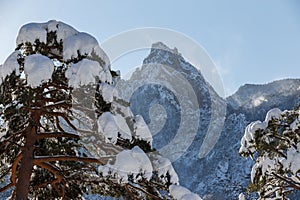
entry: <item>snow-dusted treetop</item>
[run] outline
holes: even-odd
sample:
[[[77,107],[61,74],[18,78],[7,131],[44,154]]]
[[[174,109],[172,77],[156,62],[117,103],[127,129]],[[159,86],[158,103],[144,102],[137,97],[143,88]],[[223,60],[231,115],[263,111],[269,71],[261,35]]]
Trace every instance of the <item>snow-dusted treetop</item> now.
[[[44,23],[30,23],[23,26],[20,30],[16,40],[17,47],[21,49],[16,51],[11,54],[0,68],[0,83],[8,75],[15,71],[16,75],[22,74],[21,65],[18,59],[25,57],[24,70],[28,85],[32,87],[36,87],[41,84],[42,81],[47,81],[51,78],[55,65],[54,61],[46,57],[49,55],[42,55],[41,51],[37,50],[42,44],[46,46],[50,49],[51,54],[60,57],[59,63],[70,63],[66,72],[66,76],[69,80],[69,86],[76,88],[81,86],[95,83],[96,76],[104,83],[112,83],[112,77],[110,71],[110,62],[108,57],[100,47],[96,39],[87,33],[79,32],[69,25],[53,20]],[[33,51],[36,51],[34,55],[26,57],[26,52],[24,53],[24,48],[29,45],[31,45]],[[52,37],[50,36],[54,34],[55,34],[54,42]],[[85,57],[85,59],[80,58]]]
[[[108,56],[105,53],[100,47],[96,39],[92,36],[86,33],[79,32],[72,27],[64,23],[55,20],[51,20],[45,23],[30,23],[22,26],[17,37],[17,46],[23,43],[29,43],[34,44],[37,39],[42,43],[47,43],[47,34],[51,32],[56,32],[57,38],[57,42],[63,42],[63,59],[66,61],[79,56],[78,53],[81,55],[94,56],[91,54],[94,54],[100,58],[104,61],[104,69],[108,69],[110,64]]]

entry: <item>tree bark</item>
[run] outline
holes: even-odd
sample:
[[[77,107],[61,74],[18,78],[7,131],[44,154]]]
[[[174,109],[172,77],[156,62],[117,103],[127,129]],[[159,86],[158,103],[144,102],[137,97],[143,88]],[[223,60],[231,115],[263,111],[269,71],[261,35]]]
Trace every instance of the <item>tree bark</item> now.
[[[32,172],[34,155],[34,146],[37,139],[37,124],[39,123],[40,117],[38,110],[37,111],[31,112],[31,116],[32,122],[29,126],[32,127],[28,129],[26,133],[26,140],[23,151],[22,152],[22,156],[21,163],[18,175],[18,180],[16,186],[16,199],[19,200],[27,200],[28,198],[29,191],[30,185],[30,180]]]

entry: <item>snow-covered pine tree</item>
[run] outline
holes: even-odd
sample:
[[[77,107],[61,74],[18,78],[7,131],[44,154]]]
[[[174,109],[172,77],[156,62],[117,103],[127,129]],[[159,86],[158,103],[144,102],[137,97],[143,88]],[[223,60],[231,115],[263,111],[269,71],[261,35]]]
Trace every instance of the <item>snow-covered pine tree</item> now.
[[[85,195],[93,193],[128,199],[170,199],[174,198],[189,199],[200,199],[199,196],[178,185],[178,178],[169,160],[154,152],[151,147],[152,139],[151,134],[142,117],[138,116],[133,116],[126,102],[119,98],[114,89],[114,81],[118,79],[118,74],[110,69],[109,59],[99,46],[95,38],[86,33],[79,32],[68,25],[53,20],[46,23],[31,23],[23,26],[18,33],[16,51],[12,53],[0,68],[0,94],[1,116],[0,145],[0,180],[7,185],[0,188],[0,192],[12,190],[11,198],[16,199],[38,198],[45,199],[53,198],[72,199],[80,199]]]
[[[81,148],[79,127],[72,122],[77,117],[74,113],[72,94],[74,77],[70,74],[70,70],[74,71],[81,60],[92,63],[98,67],[92,73],[96,70],[103,73],[109,73],[106,62],[97,46],[89,46],[85,49],[78,49],[78,42],[83,42],[80,37],[91,43],[86,45],[96,45],[95,39],[87,34],[79,33],[74,29],[62,23],[52,21],[44,24],[33,23],[23,26],[20,30],[17,40],[17,50],[11,54],[1,68],[1,88],[0,99],[2,107],[2,116],[4,121],[1,140],[1,177],[10,176],[9,184],[0,190],[4,191],[10,187],[15,187],[12,197],[17,199],[63,197],[72,199],[80,196],[85,192],[90,179],[97,169],[95,164],[105,164],[101,159],[78,155],[77,150]],[[103,62],[96,62],[86,58],[92,53],[99,53],[97,59]],[[96,81],[88,77],[84,81]],[[90,82],[82,82],[83,87]],[[91,65],[85,67],[90,70]]]
[[[259,196],[259,199],[288,199],[288,196],[295,191],[300,189],[300,133],[300,109],[299,106],[293,110],[288,110],[282,111],[278,108],[272,109],[268,112],[264,121],[256,121],[251,123],[246,127],[244,135],[241,142],[240,154],[245,157],[250,157],[256,161],[252,168],[251,177],[251,182],[248,188],[250,192],[257,192]]]

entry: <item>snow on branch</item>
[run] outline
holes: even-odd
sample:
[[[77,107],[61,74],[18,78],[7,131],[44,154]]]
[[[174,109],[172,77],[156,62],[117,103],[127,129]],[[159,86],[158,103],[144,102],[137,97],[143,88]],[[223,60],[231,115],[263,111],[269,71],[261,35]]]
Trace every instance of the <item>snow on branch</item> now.
[[[258,121],[250,123],[246,128],[245,133],[241,141],[240,155],[247,157],[250,156],[255,159],[255,163],[252,167],[251,174],[251,183],[249,187],[251,191],[259,192],[259,199],[263,199],[271,197],[275,199],[287,198],[287,194],[292,192],[294,189],[299,190],[300,186],[300,178],[299,174],[300,168],[300,145],[299,122],[299,115],[300,111],[298,107],[294,110],[286,110],[282,112],[280,109],[276,108],[270,110],[266,115],[266,119],[262,122]]]
[[[177,185],[170,185],[169,187],[170,193],[172,196],[173,197],[177,200],[203,200],[196,194],[191,192],[191,191],[184,187]]]
[[[15,75],[20,75],[19,64],[17,60],[19,55],[20,55],[20,51],[17,50],[10,54],[10,55],[6,60],[3,65],[0,65],[0,84],[1,84],[3,80],[6,76],[11,74],[13,71],[17,74]]]
[[[54,68],[53,62],[48,57],[38,54],[33,54],[35,55],[30,55],[25,58],[24,70],[25,74],[27,77],[27,82],[29,86],[35,87],[39,86],[43,81],[47,81],[51,79]]]
[[[62,57],[65,62],[71,60],[80,56],[87,56],[94,60],[103,61],[99,64],[106,70],[108,70],[110,64],[108,56],[105,53],[100,47],[96,39],[92,36],[88,34],[83,32],[79,32],[72,27],[64,23],[55,20],[51,20],[45,23],[30,23],[22,26],[17,37],[17,46],[24,44],[35,44],[37,40],[38,42],[46,44],[49,40],[48,35],[50,33],[56,33],[56,43],[63,43],[63,48]]]

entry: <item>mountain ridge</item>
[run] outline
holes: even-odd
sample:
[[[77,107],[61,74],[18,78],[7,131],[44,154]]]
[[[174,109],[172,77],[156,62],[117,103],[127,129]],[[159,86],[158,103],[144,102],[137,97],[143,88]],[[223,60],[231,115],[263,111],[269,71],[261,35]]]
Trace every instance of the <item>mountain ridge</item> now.
[[[178,115],[180,112],[178,101],[174,101],[172,106],[169,100],[175,99],[172,90],[167,90],[168,84],[155,86],[143,83],[137,87],[132,86],[139,81],[151,77],[151,79],[160,78],[162,71],[155,70],[154,66],[162,66],[173,69],[184,77],[192,87],[199,102],[199,122],[195,137],[189,146],[181,156],[172,163],[180,178],[182,185],[197,193],[205,199],[236,199],[241,192],[245,193],[247,185],[250,183],[250,174],[253,161],[245,159],[238,155],[238,151],[245,127],[252,121],[262,119],[268,110],[275,107],[282,109],[292,109],[300,100],[300,90],[298,90],[300,83],[300,79],[287,79],[274,81],[266,84],[246,84],[242,86],[232,95],[224,99],[219,96],[205,79],[199,71],[181,56],[177,49],[171,49],[162,43],[155,43],[149,54],[144,60],[142,68],[133,73],[133,75],[126,83],[133,91],[129,91],[131,107],[133,113],[142,115],[149,126],[153,126],[152,122],[154,117],[148,116],[151,111],[152,107],[158,104],[159,110],[164,110],[164,114],[167,121],[160,127],[161,129],[154,137],[153,143],[158,149],[169,143],[175,137],[174,132],[181,128],[176,125],[182,123],[182,119]],[[221,127],[219,138],[216,143],[213,149],[208,152],[203,158],[199,159],[199,152],[200,146],[204,143],[210,127],[219,126],[221,116],[215,114],[224,112],[223,105],[225,105],[226,114],[225,123]],[[216,108],[212,107],[212,102],[215,102]]]

